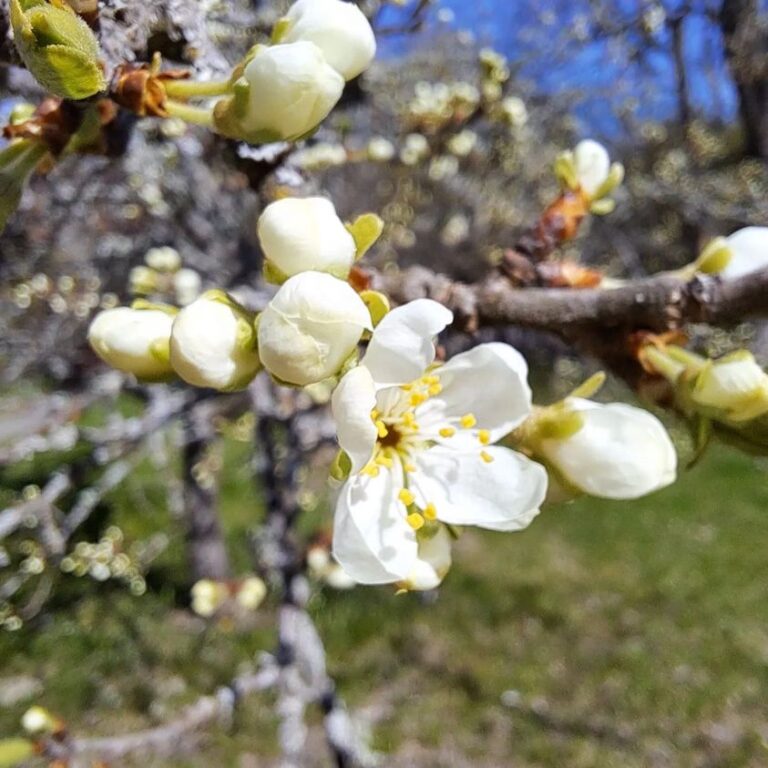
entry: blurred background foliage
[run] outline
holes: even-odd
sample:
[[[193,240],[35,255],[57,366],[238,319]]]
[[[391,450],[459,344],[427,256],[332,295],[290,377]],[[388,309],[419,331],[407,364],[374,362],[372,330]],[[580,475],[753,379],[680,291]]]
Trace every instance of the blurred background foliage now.
[[[100,478],[103,459],[83,435],[144,413],[148,391],[105,378],[84,340],[94,310],[128,300],[128,275],[150,247],[171,245],[209,286],[260,288],[255,222],[262,205],[288,188],[329,193],[344,219],[375,209],[387,227],[370,260],[386,270],[417,263],[465,280],[479,279],[557,192],[550,166],[559,151],[583,137],[599,138],[628,169],[615,213],[593,220],[563,253],[619,277],[636,277],[690,262],[710,237],[768,221],[768,4],[763,0],[648,2],[644,0],[494,0],[367,3],[379,33],[379,59],[315,136],[295,153],[284,146],[250,149],[172,121],[125,121],[126,152],[116,157],[71,157],[33,181],[0,240],[0,507],[35,497],[60,465],[76,466],[77,486],[64,496],[70,510]],[[389,766],[762,766],[768,764],[766,565],[768,489],[765,463],[722,449],[713,452],[674,487],[633,504],[586,501],[545,512],[530,529],[513,537],[469,532],[459,542],[453,571],[439,597],[395,596],[383,588],[337,592],[321,585],[309,604],[327,644],[331,671]],[[271,602],[251,616],[208,623],[188,611],[191,575],[185,551],[180,428],[175,426],[141,442],[113,487],[105,487],[73,539],[71,556],[96,559],[66,572],[44,561],[34,536],[22,528],[0,546],[0,633],[0,733],[17,734],[20,715],[30,703],[43,703],[81,733],[111,733],[162,721],[187,701],[229,679],[274,642]],[[249,533],[262,515],[250,446],[252,425],[241,403],[215,421],[215,432],[192,462],[197,479],[218,478],[221,519],[234,573],[250,571]],[[146,39],[146,51],[214,73],[265,34],[287,3],[207,0],[205,7],[210,48],[184,36],[184,19]],[[273,756],[274,723],[264,700],[246,702],[231,730],[206,737],[175,764],[257,766]],[[539,363],[540,400],[560,395],[594,366],[540,335],[516,333],[513,338]],[[330,525],[320,460],[306,469],[303,528],[309,537]],[[700,339],[715,353],[747,342],[765,363],[768,341],[764,328],[744,325],[732,333],[708,332]],[[41,95],[21,69],[0,66],[0,114]],[[104,579],[92,565],[104,561],[110,568]]]

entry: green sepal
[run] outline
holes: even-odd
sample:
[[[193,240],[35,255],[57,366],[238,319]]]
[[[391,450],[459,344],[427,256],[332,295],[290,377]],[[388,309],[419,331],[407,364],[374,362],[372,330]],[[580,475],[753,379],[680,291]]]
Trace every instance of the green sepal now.
[[[613,212],[616,207],[616,202],[612,198],[604,197],[605,198],[595,199],[590,205],[590,213],[600,216],[607,215]]]
[[[291,26],[291,20],[286,17],[280,17],[275,23],[272,29],[270,41],[273,45],[280,43],[288,32]]]
[[[569,150],[560,153],[554,164],[554,173],[563,188],[574,190],[578,189],[579,185],[574,159],[573,152]]]
[[[708,243],[694,263],[694,265],[697,270],[706,274],[718,274],[724,270],[733,258],[733,254],[725,238],[721,237],[717,237]]]
[[[360,260],[380,237],[383,231],[384,223],[380,217],[373,213],[367,213],[359,216],[351,223],[346,223],[345,226],[352,236],[355,242],[356,248],[356,260]]]
[[[34,756],[35,752],[35,748],[33,742],[22,738],[10,738],[0,740],[0,768],[12,768]]]
[[[363,290],[359,295],[368,309],[371,319],[374,329],[390,310],[391,306],[388,298],[383,293],[372,290]]]
[[[592,201],[598,201],[607,196],[623,182],[625,171],[624,167],[621,163],[613,162],[610,167],[608,176],[605,180],[592,196]]]
[[[87,98],[106,89],[106,84],[100,61],[100,50],[94,33],[82,19],[68,6],[60,6],[39,2],[22,4],[19,0],[10,0],[10,13],[16,47],[27,68],[44,88],[53,94],[62,98],[77,100]]]
[[[290,277],[269,260],[265,259],[262,269],[263,278],[269,283],[277,285],[282,285]]]
[[[711,440],[713,429],[712,421],[708,418],[698,414],[694,419],[692,426],[694,449],[693,455],[687,465],[688,470],[692,468],[702,459]]]
[[[131,308],[137,310],[152,310],[164,312],[166,314],[173,316],[178,315],[179,309],[171,305],[160,303],[151,302],[145,299],[135,299],[131,304]]]
[[[352,463],[348,454],[344,450],[339,450],[332,463],[329,471],[330,477],[337,482],[342,482],[346,480],[351,473],[352,467]]]
[[[584,420],[580,413],[571,410],[559,404],[551,407],[548,413],[539,417],[536,427],[536,437],[541,440],[546,439],[564,440],[570,438],[581,430],[584,424]]]

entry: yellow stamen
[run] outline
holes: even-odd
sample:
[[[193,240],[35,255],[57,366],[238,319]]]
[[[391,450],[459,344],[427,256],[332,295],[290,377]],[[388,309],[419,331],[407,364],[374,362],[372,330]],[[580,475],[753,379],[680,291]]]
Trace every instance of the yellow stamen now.
[[[439,384],[440,380],[438,376],[434,375],[425,375],[422,380],[428,385],[432,385]]]
[[[490,441],[490,434],[489,430],[483,429],[478,431],[478,439],[482,445],[488,445]]]
[[[482,460],[486,463],[491,463],[494,461],[494,457],[487,452],[485,451],[481,451],[480,456]]]
[[[408,411],[403,414],[401,418],[403,425],[409,428],[417,428],[418,426],[415,420],[415,416],[412,411]]]
[[[454,427],[444,427],[439,430],[440,435],[445,438],[449,438],[455,435],[456,431]]]
[[[431,396],[435,396],[439,394],[442,390],[442,385],[438,383],[430,385],[428,389],[428,394]]]
[[[432,503],[428,503],[423,511],[423,516],[428,520],[435,520],[437,516],[436,506]]]
[[[400,389],[406,392],[410,392],[413,387],[413,384],[408,383],[410,384],[404,384],[400,386]]]
[[[376,464],[370,463],[360,471],[362,473],[374,478],[378,476],[380,471],[379,467]]]
[[[413,494],[410,490],[404,488],[399,491],[398,496],[399,500],[404,504],[408,506],[414,503],[415,498]]]
[[[468,413],[461,417],[460,422],[461,426],[467,429],[471,428],[475,426],[477,422],[476,418],[473,413]]]
[[[410,526],[415,530],[419,530],[425,523],[424,517],[418,512],[414,512],[407,516],[407,521]]]
[[[388,469],[392,468],[394,463],[392,458],[387,455],[383,453],[379,453],[375,460],[377,464],[383,466]]]
[[[375,424],[378,433],[378,437],[382,439],[388,435],[388,430],[386,426],[382,420],[376,420]]]
[[[406,463],[403,468],[405,472],[414,472],[416,471],[416,467],[414,464],[410,463]]]
[[[410,396],[410,404],[415,407],[421,404],[427,400],[427,396],[420,392],[412,392]]]
[[[371,417],[374,422],[378,420],[380,415],[380,411],[379,410],[374,408],[371,412]]]

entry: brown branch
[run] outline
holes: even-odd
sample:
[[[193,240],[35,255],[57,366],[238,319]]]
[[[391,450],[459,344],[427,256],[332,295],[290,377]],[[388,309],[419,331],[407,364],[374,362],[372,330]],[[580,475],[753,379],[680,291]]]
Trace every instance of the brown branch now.
[[[741,278],[727,281],[701,275],[687,281],[669,274],[629,282],[618,287],[593,289],[515,288],[504,278],[496,275],[478,284],[463,284],[420,267],[415,267],[398,273],[372,275],[372,286],[386,293],[399,303],[423,297],[434,298],[455,312],[459,326],[472,332],[480,326],[514,325],[557,333],[567,336],[597,329],[649,330],[657,332],[679,328],[687,323],[700,322],[716,325],[729,325],[753,316],[768,315],[768,268]]]

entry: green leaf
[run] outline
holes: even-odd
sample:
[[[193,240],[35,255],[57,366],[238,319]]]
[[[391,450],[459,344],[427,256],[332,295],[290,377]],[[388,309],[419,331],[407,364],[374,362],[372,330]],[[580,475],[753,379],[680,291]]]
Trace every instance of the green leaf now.
[[[43,144],[26,139],[22,139],[13,142],[0,152],[0,232],[2,232],[8,220],[18,207],[27,180],[48,150]]]

